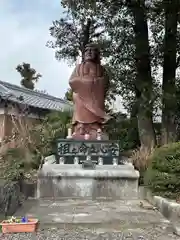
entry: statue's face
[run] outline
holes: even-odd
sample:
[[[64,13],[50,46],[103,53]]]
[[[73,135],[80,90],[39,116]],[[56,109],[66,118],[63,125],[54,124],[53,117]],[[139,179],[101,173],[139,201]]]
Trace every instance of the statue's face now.
[[[90,46],[86,48],[84,58],[85,61],[96,61],[98,55],[97,50],[93,47]]]

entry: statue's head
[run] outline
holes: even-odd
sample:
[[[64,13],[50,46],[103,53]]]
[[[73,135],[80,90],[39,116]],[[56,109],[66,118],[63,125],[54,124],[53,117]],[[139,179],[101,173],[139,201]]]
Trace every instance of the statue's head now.
[[[101,62],[100,61],[100,52],[98,47],[96,46],[98,45],[92,44],[87,44],[85,48],[84,56],[84,60],[85,62],[87,61],[91,61],[97,63]]]

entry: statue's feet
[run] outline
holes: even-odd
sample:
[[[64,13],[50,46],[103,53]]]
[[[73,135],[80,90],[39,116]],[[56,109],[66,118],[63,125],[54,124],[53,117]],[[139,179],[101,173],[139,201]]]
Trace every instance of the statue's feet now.
[[[108,140],[108,138],[107,134],[103,133],[101,127],[102,126],[98,123],[91,123],[87,124],[77,123],[74,127],[74,132],[72,136],[72,139],[81,140]]]
[[[98,136],[97,132],[93,133],[92,132],[88,134],[82,135],[75,132],[74,134],[73,132],[72,139],[79,140],[94,140],[92,141],[97,140],[109,140],[108,135],[105,133],[101,133],[101,137],[99,139]]]

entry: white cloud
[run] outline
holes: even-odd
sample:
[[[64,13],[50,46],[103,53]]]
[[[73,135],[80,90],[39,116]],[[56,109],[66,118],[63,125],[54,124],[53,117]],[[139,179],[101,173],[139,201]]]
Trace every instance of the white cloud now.
[[[60,1],[56,0],[51,1],[45,0],[34,0],[30,1],[26,0],[22,1],[23,0],[0,0],[0,29],[1,33],[0,42],[1,49],[0,56],[0,80],[16,84],[19,84],[20,80],[20,75],[16,72],[15,67],[22,62],[28,62],[39,72],[43,75],[36,87],[39,89],[44,90],[55,96],[63,97],[64,94],[68,87],[68,79],[72,70],[65,62],[59,62],[55,59],[53,49],[48,49],[45,45],[50,38],[49,33],[49,28],[53,20],[60,18],[62,11],[60,5]]]

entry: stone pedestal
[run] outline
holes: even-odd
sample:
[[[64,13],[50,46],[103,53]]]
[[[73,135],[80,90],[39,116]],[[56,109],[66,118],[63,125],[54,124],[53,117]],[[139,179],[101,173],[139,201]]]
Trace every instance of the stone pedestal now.
[[[111,165],[97,165],[95,169],[82,169],[82,166],[79,164],[69,164],[65,165],[55,164],[50,164],[46,165],[43,165],[43,167],[40,171],[38,177],[37,198],[48,198],[61,199],[66,198],[70,199],[75,198],[102,199],[118,199],[122,200],[129,199],[138,199],[138,186],[139,172],[134,170],[133,166],[128,164],[126,165],[119,165],[115,166]]]

